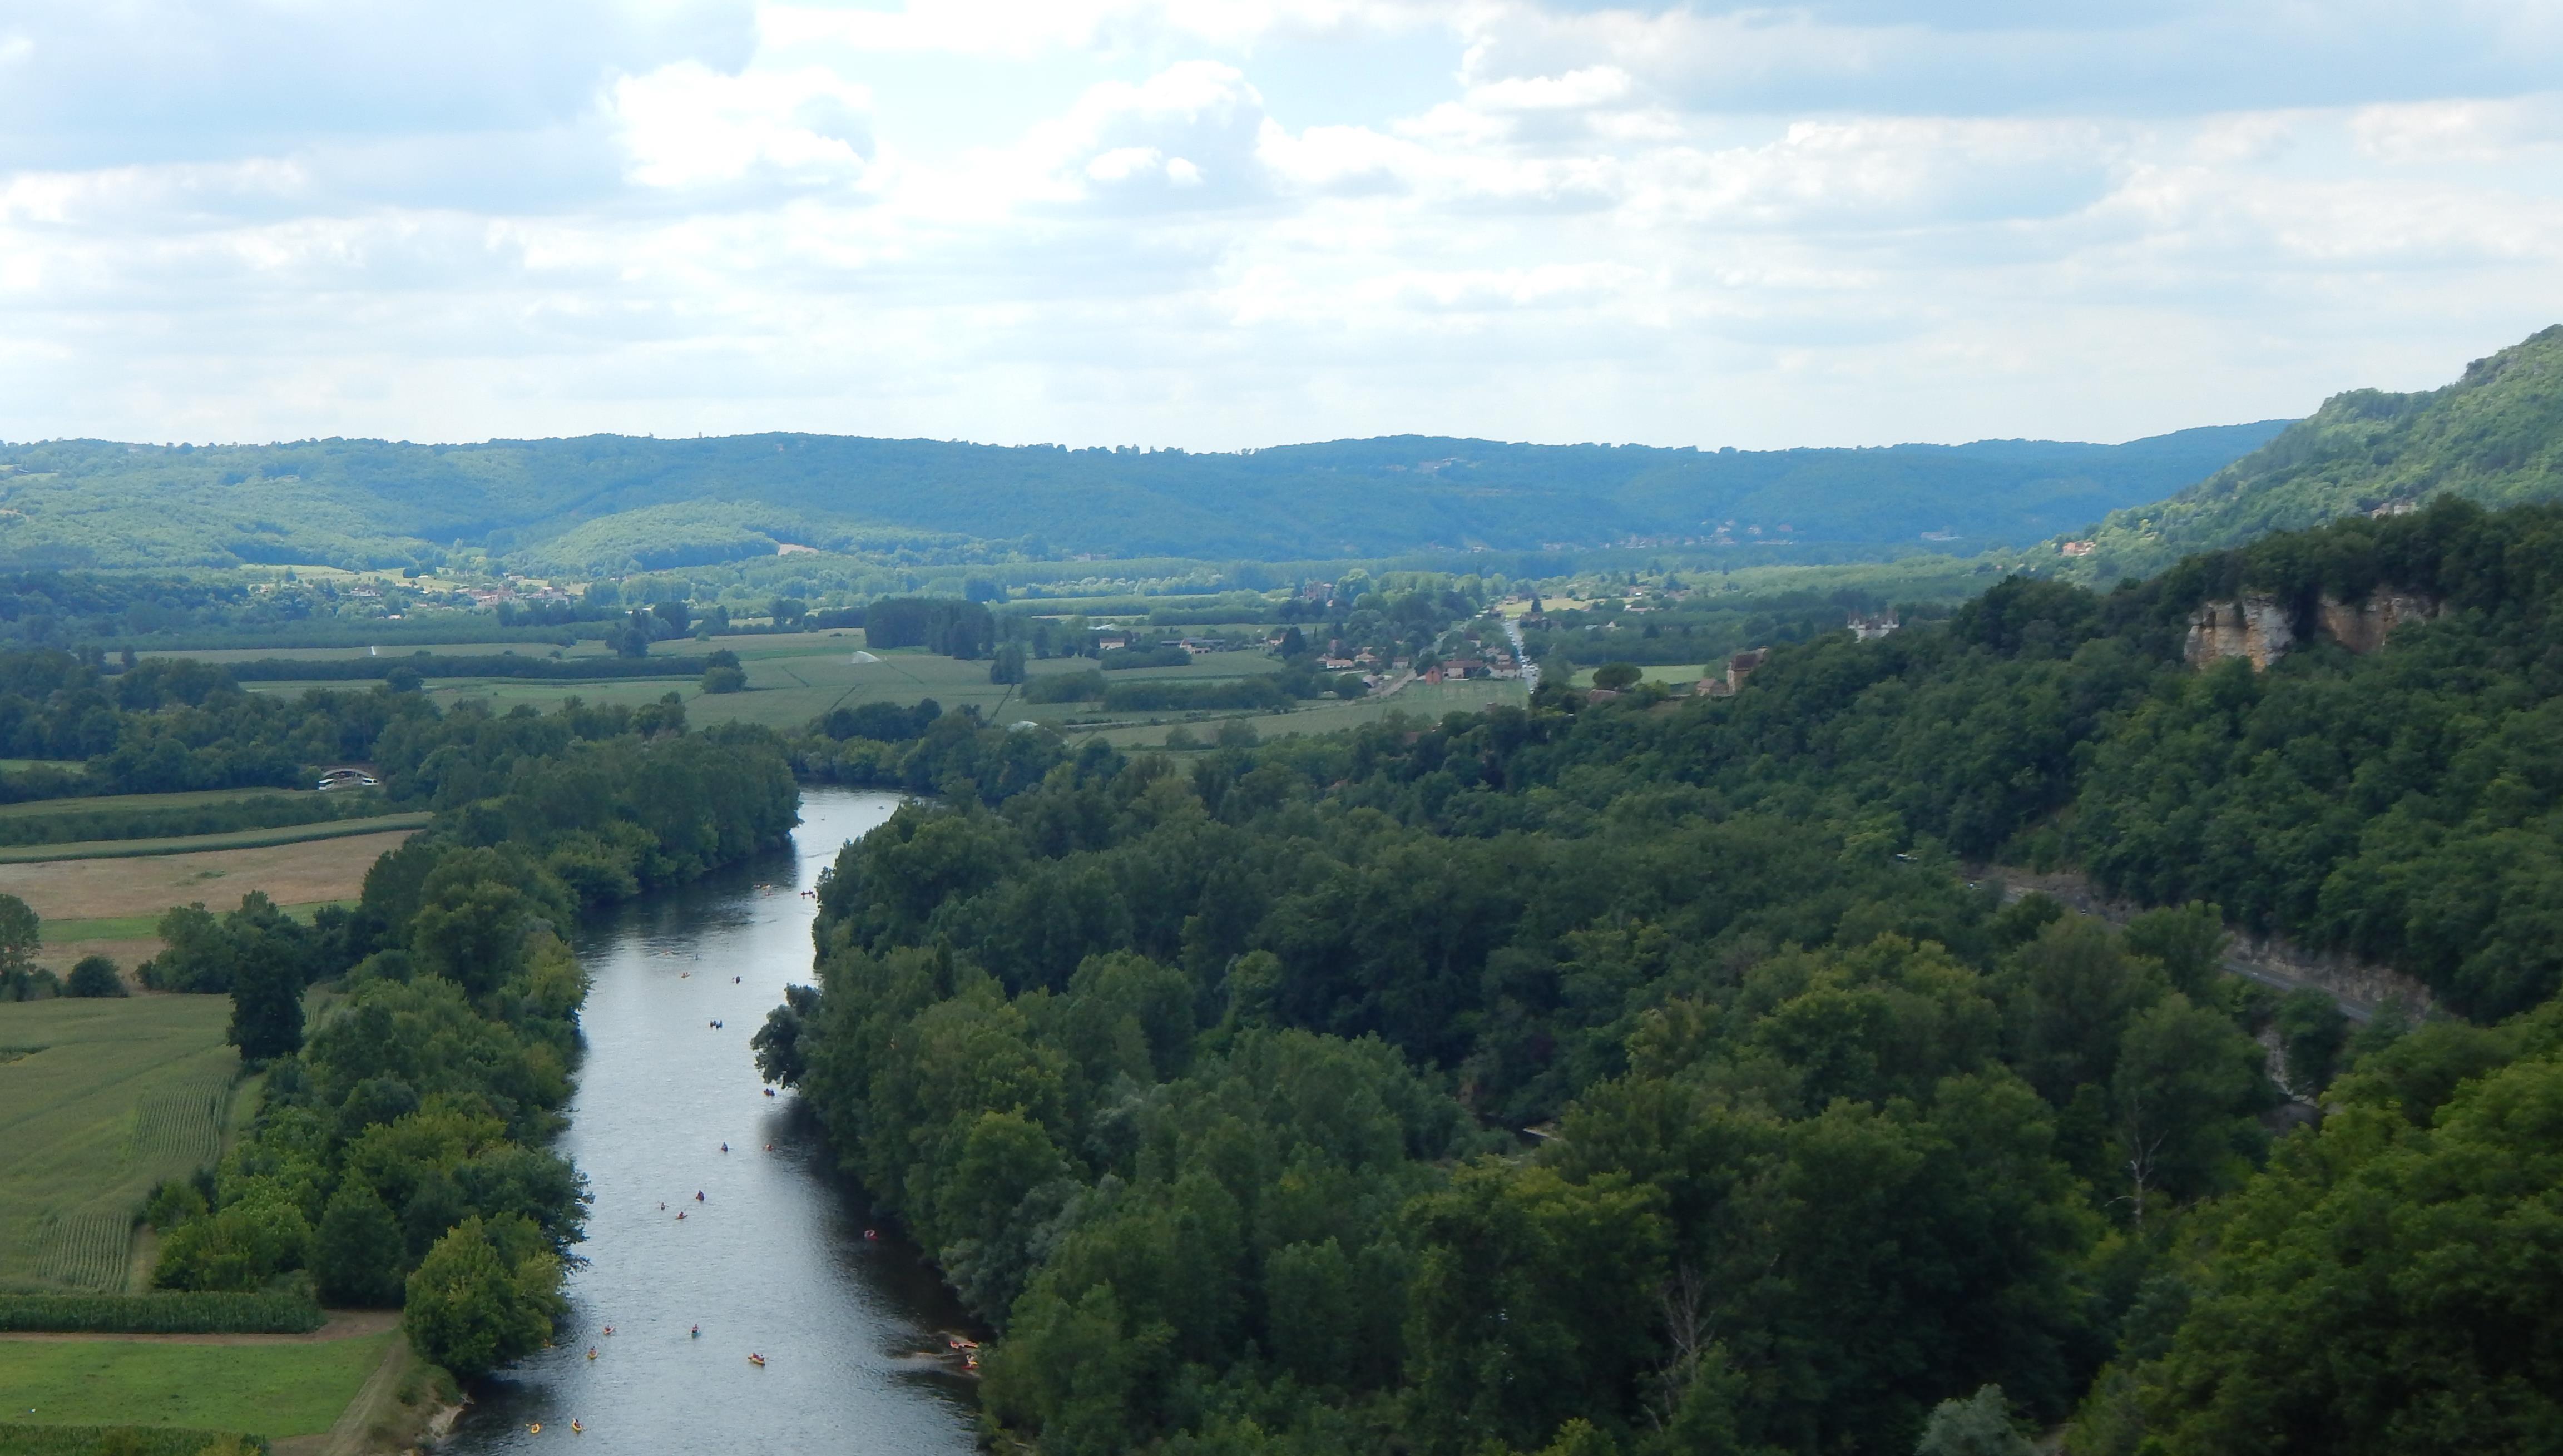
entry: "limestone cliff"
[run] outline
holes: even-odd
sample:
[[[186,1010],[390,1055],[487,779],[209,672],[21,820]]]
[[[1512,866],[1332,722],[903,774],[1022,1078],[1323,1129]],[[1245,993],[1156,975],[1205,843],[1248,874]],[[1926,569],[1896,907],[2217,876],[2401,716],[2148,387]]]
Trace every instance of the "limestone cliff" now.
[[[2299,624],[2286,606],[2271,596],[2247,594],[2236,600],[2205,603],[2191,615],[2183,654],[2191,666],[2201,668],[2230,657],[2247,657],[2257,669],[2266,669],[2295,645]],[[2345,603],[2327,594],[2318,600],[2309,625],[2315,637],[2337,641],[2355,654],[2373,651],[2402,624],[2433,619],[2442,608],[2438,600],[2412,592],[2378,591],[2360,603]]]

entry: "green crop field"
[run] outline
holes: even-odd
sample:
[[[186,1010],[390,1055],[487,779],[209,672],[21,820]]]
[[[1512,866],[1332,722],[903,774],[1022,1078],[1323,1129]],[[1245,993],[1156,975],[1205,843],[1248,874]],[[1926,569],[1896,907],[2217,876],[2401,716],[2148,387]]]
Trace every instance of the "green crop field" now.
[[[231,1117],[241,1063],[224,1039],[230,1004],[225,997],[168,997],[0,1002],[0,1288],[30,1290],[116,1290],[126,1283],[131,1227],[147,1191],[162,1179],[184,1176],[215,1161]]]
[[[154,856],[217,850],[273,847],[316,840],[366,835],[423,827],[432,816],[424,811],[353,819],[327,820],[313,823],[166,838],[99,840],[0,848],[0,864],[52,862],[91,859]]]
[[[295,792],[265,788],[143,794],[108,795],[40,800],[0,806],[0,819],[101,812],[117,812],[196,808],[208,805],[286,795]]]
[[[931,696],[949,712],[968,703],[990,712],[1012,696],[1006,686],[990,682],[988,661],[965,661],[904,649],[878,654],[876,661],[857,663],[853,655],[863,649],[860,632],[684,639],[656,644],[655,654],[699,654],[721,647],[737,652],[747,673],[747,692],[703,695],[694,676],[570,682],[521,679],[451,679],[431,681],[424,691],[441,708],[466,700],[485,701],[497,713],[525,703],[547,712],[571,696],[589,703],[641,705],[678,691],[694,726],[737,721],[796,731],[835,705],[882,701],[909,704]],[[347,685],[287,680],[252,684],[252,690],[293,694],[310,687]],[[1034,674],[1091,668],[1091,660],[1059,660],[1028,663]],[[1059,704],[1040,709],[1046,719],[1061,715]],[[1007,717],[1034,716],[1009,709]]]
[[[1181,716],[1161,713],[1162,723],[1125,722],[1098,729],[1067,729],[1072,740],[1092,732],[1118,748],[1162,746],[1169,729],[1180,725],[1206,744],[1225,721],[1247,722],[1263,737],[1325,733],[1402,715],[1432,722],[1453,711],[1475,713],[1491,704],[1521,705],[1528,700],[1524,686],[1519,680],[1481,680],[1436,684],[1416,682],[1388,697],[1310,703],[1287,713]]]
[[[990,681],[988,661],[954,659],[911,649],[886,650],[861,663],[854,655],[865,650],[860,630],[673,640],[653,644],[653,655],[697,655],[722,647],[737,653],[748,678],[746,692],[704,695],[692,676],[560,682],[509,678],[431,680],[424,692],[442,708],[467,700],[485,702],[495,713],[526,704],[547,713],[572,696],[593,704],[640,706],[677,692],[693,726],[743,721],[786,731],[799,730],[834,706],[881,702],[910,704],[931,697],[948,712],[972,705],[993,720],[1041,722],[1078,735],[1099,729],[1118,746],[1156,745],[1172,721],[1211,725],[1238,714],[1101,714],[1089,703],[1025,703],[1018,692]],[[1453,709],[1523,699],[1518,682],[1469,685],[1414,685],[1388,701],[1314,704],[1289,713],[1248,716],[1261,733],[1323,732],[1404,711],[1434,717]],[[1258,648],[1209,653],[1177,666],[1115,670],[1104,675],[1106,683],[1171,679],[1200,680],[1256,676],[1278,670],[1280,664]],[[1028,661],[1032,677],[1093,670],[1090,657]],[[250,684],[253,691],[287,693],[340,684],[285,680]],[[1182,632],[1259,638],[1269,628],[1242,624]]]
[[[208,1344],[119,1340],[0,1341],[0,1390],[8,1391],[9,1418],[26,1423],[145,1425],[247,1431],[279,1439],[326,1431],[381,1362],[394,1333],[316,1342]]]
[[[1712,671],[1709,665],[1649,665],[1641,668],[1641,681],[1671,684],[1694,682]],[[1593,686],[1593,669],[1587,668],[1575,672],[1571,685],[1580,688]],[[1725,665],[1721,662],[1713,669],[1722,674]]]

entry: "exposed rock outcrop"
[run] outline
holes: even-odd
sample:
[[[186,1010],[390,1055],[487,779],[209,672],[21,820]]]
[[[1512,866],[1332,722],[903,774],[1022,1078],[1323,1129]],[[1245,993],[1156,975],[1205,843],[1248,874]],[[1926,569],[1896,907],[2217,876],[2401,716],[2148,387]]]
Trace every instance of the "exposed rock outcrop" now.
[[[2326,595],[2317,607],[2321,633],[2359,654],[2377,649],[2394,629],[2406,623],[2423,622],[2438,615],[2440,603],[2417,594],[2379,591],[2360,604],[2343,604]]]
[[[2265,669],[2296,645],[2298,625],[2290,611],[2274,597],[2249,594],[2237,600],[2205,603],[2191,615],[2183,654],[2190,665],[2203,668],[2226,658],[2245,657],[2258,669]],[[2379,591],[2358,603],[2344,603],[2326,593],[2317,603],[2310,626],[2316,637],[2336,641],[2355,654],[2376,650],[2397,627],[2434,618],[2442,608],[2436,599],[2414,593]]]
[[[2236,601],[2206,603],[2192,615],[2184,648],[2184,657],[2193,667],[2204,667],[2230,657],[2247,657],[2257,669],[2265,669],[2293,646],[2294,635],[2290,613],[2272,597],[2248,595]]]

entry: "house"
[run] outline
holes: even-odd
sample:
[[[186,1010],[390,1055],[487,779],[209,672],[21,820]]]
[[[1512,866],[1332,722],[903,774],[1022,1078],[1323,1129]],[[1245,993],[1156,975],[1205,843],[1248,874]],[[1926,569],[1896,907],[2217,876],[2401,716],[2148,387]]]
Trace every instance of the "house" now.
[[[1855,613],[1851,615],[1848,625],[1858,641],[1876,640],[1899,630],[1900,624],[1895,613],[1891,611],[1873,616]]]
[[[1325,670],[1338,672],[1354,670],[1357,665],[1352,659],[1337,657],[1321,658],[1321,665]]]
[[[1739,691],[1749,676],[1763,664],[1767,654],[1766,649],[1757,648],[1732,655],[1727,668],[1726,681],[1729,692]]]
[[[2070,540],[2061,543],[2060,551],[2063,556],[2072,558],[2084,557],[2093,554],[2096,549],[2096,542],[2089,540]]]

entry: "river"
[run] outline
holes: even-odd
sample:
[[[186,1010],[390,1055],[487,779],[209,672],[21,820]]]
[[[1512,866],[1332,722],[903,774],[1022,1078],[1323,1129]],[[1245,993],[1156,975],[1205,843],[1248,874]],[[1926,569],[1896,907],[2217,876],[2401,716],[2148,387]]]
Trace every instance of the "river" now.
[[[911,1246],[867,1235],[862,1196],[835,1174],[810,1112],[792,1094],[764,1097],[747,1042],[787,984],[811,979],[813,900],[803,897],[844,841],[885,820],[898,800],[891,795],[808,790],[793,850],[602,914],[581,928],[579,951],[595,982],[581,1017],[588,1046],[562,1147],[589,1179],[594,1201],[568,1294],[574,1312],[556,1347],[488,1381],[441,1451],[467,1453],[524,1452],[577,1438],[580,1453],[756,1452],[768,1456],[972,1453],[975,1402],[970,1380],[936,1351],[963,1318]]]

